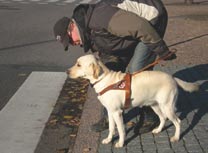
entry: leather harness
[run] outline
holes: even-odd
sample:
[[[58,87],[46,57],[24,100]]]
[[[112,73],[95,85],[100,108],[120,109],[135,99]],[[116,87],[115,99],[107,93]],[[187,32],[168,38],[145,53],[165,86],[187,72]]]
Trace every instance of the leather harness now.
[[[100,92],[97,94],[100,96],[104,94],[106,92],[110,90],[125,90],[125,100],[124,109],[126,109],[130,107],[131,103],[131,74],[127,73],[126,73],[125,77],[122,80],[110,85],[105,88]]]

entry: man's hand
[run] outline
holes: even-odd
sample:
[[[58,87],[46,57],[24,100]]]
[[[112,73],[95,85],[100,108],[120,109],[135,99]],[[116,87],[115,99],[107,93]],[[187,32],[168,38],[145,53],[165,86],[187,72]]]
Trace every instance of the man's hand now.
[[[164,59],[165,61],[172,60],[177,58],[176,54],[172,52],[169,52],[169,55],[168,53],[166,58],[165,56]],[[162,58],[163,58],[163,57],[162,56]]]

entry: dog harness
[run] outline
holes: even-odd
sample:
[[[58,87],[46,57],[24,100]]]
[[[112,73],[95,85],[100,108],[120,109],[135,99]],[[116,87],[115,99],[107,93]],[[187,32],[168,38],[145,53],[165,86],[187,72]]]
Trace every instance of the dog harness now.
[[[125,90],[125,100],[124,109],[126,109],[130,107],[131,103],[131,74],[127,73],[126,73],[125,77],[122,80],[115,83],[111,85],[110,85],[102,90],[102,91],[98,93],[99,96],[103,95],[105,93],[110,90]]]

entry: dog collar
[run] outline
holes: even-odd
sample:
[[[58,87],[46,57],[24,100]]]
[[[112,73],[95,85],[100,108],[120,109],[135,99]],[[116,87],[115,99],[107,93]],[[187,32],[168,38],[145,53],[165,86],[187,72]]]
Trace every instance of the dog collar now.
[[[93,87],[103,79],[103,76],[101,79],[96,81],[97,82],[92,83],[91,86]]]

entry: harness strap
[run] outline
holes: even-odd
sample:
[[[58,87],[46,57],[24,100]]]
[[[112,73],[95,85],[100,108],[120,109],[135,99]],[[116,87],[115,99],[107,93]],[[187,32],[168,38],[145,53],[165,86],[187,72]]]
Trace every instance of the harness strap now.
[[[127,73],[125,79],[126,79],[126,83],[125,92],[126,90],[125,95],[125,102],[124,109],[126,109],[130,107],[131,103],[131,74]]]
[[[100,96],[104,94],[106,92],[110,90],[125,90],[125,100],[124,109],[126,109],[130,107],[131,103],[131,74],[127,73],[126,74],[123,80],[120,81],[109,86],[105,88],[100,92],[97,94]]]

